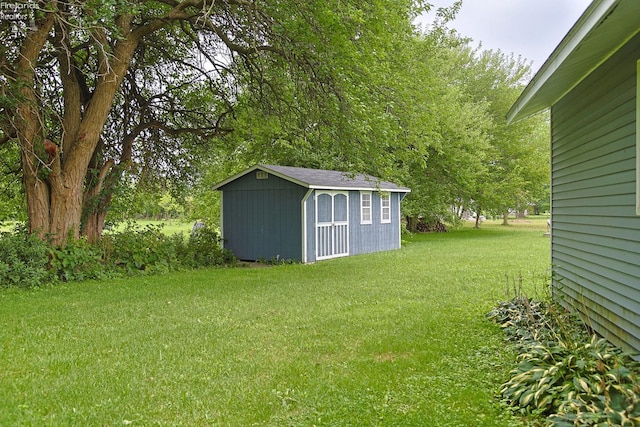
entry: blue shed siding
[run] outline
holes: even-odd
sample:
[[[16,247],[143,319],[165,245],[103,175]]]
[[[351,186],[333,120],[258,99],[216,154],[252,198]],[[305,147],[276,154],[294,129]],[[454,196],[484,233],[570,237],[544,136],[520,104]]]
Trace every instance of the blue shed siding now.
[[[638,35],[603,64],[555,105],[551,110],[552,134],[552,212],[553,216],[552,261],[555,275],[554,286],[556,292],[564,296],[564,301],[586,317],[594,328],[614,343],[640,351],[640,217],[636,215],[636,63],[640,56],[640,35]]]
[[[400,228],[401,220],[400,202],[403,194],[394,192],[390,194],[391,214],[391,223],[381,223],[380,198],[376,192],[372,191],[372,224],[360,224],[360,191],[349,191],[349,255],[355,255],[396,249],[400,248],[401,232]],[[306,200],[306,217],[305,224],[307,239],[305,248],[306,252],[306,262],[316,262],[315,209],[315,193]],[[318,192],[323,190],[314,190]]]
[[[364,175],[358,175],[352,178],[342,172],[279,166],[257,165],[216,185],[215,188],[222,192],[222,230],[223,246],[233,252],[239,259],[248,260],[279,258],[311,262],[324,259],[400,248],[400,200],[410,189]],[[372,224],[360,225],[360,192],[354,189],[368,188],[371,186],[371,205]],[[381,187],[390,194],[390,222],[382,224],[380,196],[371,185],[372,178],[385,185]]]
[[[399,193],[391,193],[391,223],[381,223],[381,200],[378,193],[372,191],[372,224],[360,224],[360,192],[353,191],[350,198],[350,252],[352,255],[396,249],[400,248],[400,238],[399,234],[400,230]]]
[[[224,247],[230,250],[240,259],[247,260],[269,259],[277,257],[302,261],[302,249],[301,201],[306,192],[305,188],[270,174],[267,179],[256,179],[256,173],[250,173],[222,187],[222,208],[223,214],[222,233]]]

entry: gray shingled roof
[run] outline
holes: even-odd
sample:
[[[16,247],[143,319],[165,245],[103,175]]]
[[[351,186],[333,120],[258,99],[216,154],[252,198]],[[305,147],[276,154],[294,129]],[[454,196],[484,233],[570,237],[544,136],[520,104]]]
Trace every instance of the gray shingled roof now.
[[[246,174],[256,170],[262,170],[307,188],[313,188],[349,190],[375,190],[397,192],[410,192],[409,188],[403,187],[391,182],[381,180],[373,176],[361,174],[353,174],[337,171],[314,169],[295,167],[272,165],[266,165],[260,164],[246,170],[216,185],[213,189],[218,189],[230,182]]]

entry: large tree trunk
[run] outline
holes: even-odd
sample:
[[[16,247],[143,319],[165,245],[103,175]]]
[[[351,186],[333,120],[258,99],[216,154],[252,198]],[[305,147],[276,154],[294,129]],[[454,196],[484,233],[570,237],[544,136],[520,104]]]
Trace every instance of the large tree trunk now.
[[[40,22],[37,30],[28,33],[20,51],[20,55],[15,68],[15,76],[17,89],[16,94],[17,102],[14,125],[19,143],[21,147],[21,164],[24,172],[23,183],[25,190],[29,223],[29,232],[36,233],[43,239],[49,230],[49,198],[50,192],[47,184],[40,176],[39,171],[42,167],[45,174],[47,165],[46,154],[42,145],[44,141],[44,131],[41,118],[38,109],[38,100],[35,90],[35,74],[33,65],[37,62],[40,52],[46,41],[47,36],[53,25],[55,18],[54,14],[49,14]]]
[[[199,15],[211,34],[216,33],[232,51],[247,55],[253,54],[255,47],[249,48],[227,36],[208,17],[216,1],[206,6],[200,1],[164,2],[172,7],[164,14],[134,24],[129,12],[118,8],[112,16],[105,12],[105,26],[100,25],[102,12],[96,13],[95,6],[85,6],[85,2],[47,2],[34,16],[39,19],[28,31],[12,64],[7,64],[0,58],[3,96],[8,91],[10,102],[2,102],[8,118],[1,122],[17,140],[21,149],[21,162],[29,221],[29,230],[44,239],[49,238],[54,244],[61,245],[69,238],[77,238],[83,232],[93,241],[101,234],[112,188],[105,188],[105,177],[113,173],[116,178],[122,170],[114,172],[114,161],[101,158],[100,138],[117,94],[137,48],[145,37],[175,21],[196,19]],[[38,82],[35,70],[42,66],[42,73],[53,72],[52,57],[57,61],[56,75],[51,79],[61,83],[63,107],[44,103],[46,79]],[[120,165],[126,165],[131,158],[130,147],[121,150]],[[68,20],[77,13],[96,15],[88,20]],[[38,64],[41,53],[47,64]],[[50,124],[59,118],[61,123]],[[92,158],[101,160],[92,164]],[[99,175],[97,182],[92,180]]]
[[[407,226],[406,226],[408,231],[413,233],[417,232],[417,230],[418,218],[413,216],[406,216]]]
[[[63,118],[64,136],[54,151],[44,151],[43,144],[46,136],[42,127],[43,120],[35,92],[33,66],[54,23],[52,19],[29,34],[23,46],[21,58],[16,65],[16,73],[21,84],[15,124],[21,148],[25,190],[28,210],[30,232],[36,232],[42,238],[48,236],[54,244],[61,245],[69,238],[79,238],[85,192],[85,177],[116,94],[142,34],[129,33],[127,38],[120,40],[113,51],[112,57],[102,56],[99,68],[100,76],[89,102],[84,102],[75,72],[70,66],[72,59],[60,60],[60,74],[64,88],[65,113]],[[64,30],[57,28],[62,33],[56,36],[61,57],[70,54],[64,43]]]
[[[114,182],[120,179],[120,168],[114,168],[114,161],[111,159],[102,165],[97,175],[91,179],[92,172],[89,173],[87,179],[87,190],[85,193],[83,203],[82,234],[86,236],[89,242],[95,242],[101,237],[108,209],[110,205],[114,188]],[[98,168],[96,163],[91,168],[93,172]]]
[[[107,209],[102,211],[92,213],[87,219],[84,230],[84,234],[87,238],[88,241],[92,243],[97,241],[102,235],[103,230],[107,213]]]

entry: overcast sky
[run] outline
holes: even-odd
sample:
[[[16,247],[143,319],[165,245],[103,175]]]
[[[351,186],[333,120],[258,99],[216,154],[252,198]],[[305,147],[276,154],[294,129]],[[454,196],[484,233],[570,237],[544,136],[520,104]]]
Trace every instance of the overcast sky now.
[[[455,20],[448,25],[455,28],[461,35],[472,38],[474,47],[481,41],[484,49],[498,49],[507,54],[514,53],[521,56],[528,61],[532,61],[532,71],[536,72],[590,4],[592,0],[463,0],[463,5]],[[428,23],[432,22],[435,8],[453,4],[454,0],[430,0],[436,6],[421,22]]]

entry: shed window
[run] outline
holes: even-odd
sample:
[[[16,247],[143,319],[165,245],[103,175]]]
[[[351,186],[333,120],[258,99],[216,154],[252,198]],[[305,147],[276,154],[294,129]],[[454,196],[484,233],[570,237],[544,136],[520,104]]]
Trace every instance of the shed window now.
[[[260,171],[256,171],[256,179],[261,180],[269,179],[268,178],[268,174],[266,171],[258,170]]]
[[[381,207],[381,223],[391,223],[391,212],[390,193],[380,193]]]
[[[640,216],[640,59],[637,63],[636,84],[636,214]]]
[[[372,213],[371,192],[360,192],[361,210],[361,224],[372,224]]]

